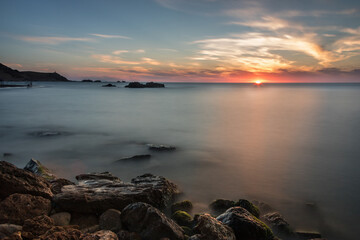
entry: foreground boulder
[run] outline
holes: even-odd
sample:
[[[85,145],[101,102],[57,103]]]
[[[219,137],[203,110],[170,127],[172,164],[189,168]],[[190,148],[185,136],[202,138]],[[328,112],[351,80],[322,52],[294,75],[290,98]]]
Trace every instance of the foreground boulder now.
[[[12,194],[0,203],[0,223],[10,223],[22,225],[26,219],[32,218],[41,215],[48,215],[51,209],[51,202],[47,199],[40,196],[34,196],[27,194]]]
[[[272,232],[269,227],[268,227],[262,222],[245,209],[241,207],[232,207],[224,213],[217,217],[217,219],[226,225],[232,228],[234,232],[237,239],[246,240],[273,240],[274,236]]]
[[[84,240],[118,240],[118,236],[113,232],[108,230],[101,230],[94,233],[85,234],[81,239]]]
[[[221,199],[216,199],[216,200],[212,202],[209,206],[210,209],[213,214],[218,215],[224,212],[228,209],[235,206],[235,202],[231,200]]]
[[[172,199],[175,194],[179,193],[177,186],[165,178],[160,176],[155,176],[151,174],[146,174],[132,179],[131,183],[122,182],[121,180],[109,173],[104,173],[100,174],[83,174],[77,177],[79,184],[77,185],[70,185],[62,187],[62,192],[56,195],[53,200],[58,210],[66,211],[71,213],[75,212],[84,213],[93,213],[100,214],[104,212],[108,209],[114,209],[121,210],[128,205],[135,202],[143,202],[148,203],[160,209],[165,208]]]
[[[209,240],[235,240],[236,238],[232,229],[229,227],[223,224],[208,214],[203,214],[201,215],[197,215],[195,218],[196,225],[193,230],[196,234],[196,238],[198,239]]]
[[[3,199],[14,193],[31,194],[31,195],[40,196],[51,199],[53,195],[50,188],[50,184],[45,179],[30,172],[22,169],[20,169],[15,166],[14,165],[4,161],[0,161],[0,199]]]
[[[38,160],[31,158],[30,160],[24,168],[24,170],[26,170],[44,178],[47,180],[55,180],[56,178],[56,177],[51,171],[41,164]]]
[[[121,212],[115,209],[109,209],[103,213],[100,217],[99,222],[100,228],[103,230],[110,230],[114,232],[117,232],[121,230]]]
[[[49,230],[44,234],[38,237],[37,240],[60,240],[58,239],[65,240],[79,240],[82,238],[82,234],[81,231],[75,228],[73,227],[75,226],[64,227],[56,226],[58,227],[54,227]]]
[[[259,218],[260,214],[260,212],[257,206],[256,206],[252,203],[249,201],[245,199],[239,199],[235,204],[235,206],[237,206],[241,207],[245,209],[255,216],[255,217]]]
[[[121,216],[122,223],[125,228],[132,232],[136,232],[144,239],[153,240],[157,240],[163,238],[168,238],[172,240],[183,240],[184,236],[182,228],[179,226],[172,220],[168,218],[160,211],[156,208],[146,203],[138,202],[129,205],[123,209]]]
[[[184,200],[184,201],[173,203],[175,204],[172,204],[171,208],[171,212],[173,213],[179,210],[187,212],[191,212],[193,208],[193,206],[192,202],[188,200]]]
[[[11,224],[0,224],[0,239],[4,239],[5,237],[9,237],[13,234],[22,230],[22,226]]]
[[[49,217],[45,215],[41,215],[30,219],[25,220],[23,227],[23,230],[22,235],[28,239],[32,239],[39,236],[44,234],[54,226],[54,221]]]

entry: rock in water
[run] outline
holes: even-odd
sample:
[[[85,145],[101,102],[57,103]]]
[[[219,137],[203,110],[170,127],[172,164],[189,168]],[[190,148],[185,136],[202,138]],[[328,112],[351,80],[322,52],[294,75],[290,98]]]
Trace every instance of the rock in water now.
[[[56,195],[53,199],[54,203],[58,206],[59,210],[70,212],[89,213],[93,213],[100,214],[104,212],[108,209],[116,209],[121,211],[127,205],[139,201],[148,203],[159,208],[165,208],[168,204],[179,191],[176,185],[165,178],[160,176],[155,176],[151,174],[146,174],[132,179],[131,183],[126,183],[113,176],[105,173],[103,179],[101,175],[90,174],[89,176],[85,175],[78,176],[77,179],[81,179],[78,185],[70,185],[62,187],[62,192]],[[91,180],[87,178],[91,176]]]
[[[145,85],[145,87],[150,88],[164,88],[165,86],[164,84],[160,83],[151,82],[147,82]]]
[[[191,227],[193,219],[192,218],[188,213],[184,211],[178,210],[172,215],[172,219],[181,226],[184,226]]]
[[[116,87],[116,85],[112,84],[108,83],[110,84],[102,85],[102,87]]]
[[[151,144],[147,144],[147,145],[149,149],[149,150],[156,151],[172,151],[176,150],[176,147],[168,145],[164,145],[160,144],[161,145]]]
[[[191,212],[193,208],[193,206],[192,202],[188,200],[185,200],[180,202],[174,203],[171,207],[171,212],[173,213],[179,210],[187,212]]]
[[[157,240],[163,238],[168,238],[172,240],[183,240],[184,236],[182,228],[179,226],[172,220],[168,218],[161,212],[159,210],[148,204],[140,202],[129,205],[123,209],[121,216],[123,226],[130,231],[138,233],[144,239],[153,240]]]
[[[234,232],[237,239],[265,240],[273,240],[274,236],[272,232],[269,227],[268,227],[262,222],[245,209],[241,207],[232,207],[216,218],[224,224],[232,228]]]
[[[118,160],[116,162],[136,160],[147,160],[151,158],[151,155],[149,154],[144,154],[142,155],[135,155],[130,157],[126,157]]]
[[[232,229],[221,222],[217,220],[208,214],[203,214],[201,215],[197,215],[195,218],[196,225],[194,228],[194,232],[197,233],[197,238],[199,239],[210,240],[236,240],[236,238]]]
[[[124,87],[127,88],[145,88],[145,85],[141,83],[137,82],[130,82],[129,84]]]
[[[34,196],[27,194],[16,194],[11,195],[4,200],[0,204],[0,223],[10,223],[22,225],[26,219],[32,218],[41,215],[48,215],[51,209],[51,202],[47,199],[40,196]]]
[[[5,198],[14,193],[18,193],[29,194],[37,196],[41,196],[46,198],[51,199],[53,195],[50,188],[50,184],[43,178],[25,170],[17,168],[17,167],[9,163],[4,161],[0,161],[0,199]]]
[[[41,164],[40,161],[31,158],[24,168],[24,169],[42,177],[50,181],[51,180],[55,180],[56,178],[56,176],[55,175],[51,173],[51,171]]]
[[[222,199],[218,199],[214,201],[209,205],[209,207],[213,214],[218,215],[224,212],[228,209],[235,206],[235,202],[231,200]]]
[[[275,235],[285,239],[289,238],[294,236],[294,234],[290,227],[290,226],[286,220],[277,212],[272,212],[274,213],[269,213],[262,216],[262,220],[272,229]]]
[[[235,204],[235,206],[238,206],[243,208],[247,210],[256,217],[259,218],[260,214],[260,212],[257,206],[256,206],[252,203],[249,201],[245,199],[239,199]]]
[[[115,209],[109,209],[103,213],[100,217],[99,222],[100,228],[103,230],[110,230],[114,232],[117,232],[121,230],[121,212]]]

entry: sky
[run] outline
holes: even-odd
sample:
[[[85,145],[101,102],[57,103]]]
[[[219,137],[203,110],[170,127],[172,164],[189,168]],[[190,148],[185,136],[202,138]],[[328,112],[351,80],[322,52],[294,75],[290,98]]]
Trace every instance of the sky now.
[[[178,82],[252,82],[258,80],[265,82],[360,82],[360,0],[176,0],[31,0],[1,0],[0,17],[0,62],[14,69],[52,72],[56,71],[71,80],[94,79],[108,80]]]

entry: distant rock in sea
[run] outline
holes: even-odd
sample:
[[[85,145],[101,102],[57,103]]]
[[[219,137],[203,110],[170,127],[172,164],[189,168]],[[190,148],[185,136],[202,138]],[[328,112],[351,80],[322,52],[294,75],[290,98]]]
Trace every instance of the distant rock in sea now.
[[[92,82],[94,81],[89,79],[86,79],[82,80],[82,82]]]
[[[164,88],[165,86],[165,85],[161,83],[149,82],[145,84],[143,84],[139,82],[132,82],[125,86],[127,88]]]
[[[36,72],[30,71],[22,71],[14,70],[0,63],[0,80],[5,81],[63,81],[61,82],[69,81],[68,79],[55,72],[53,73]]]
[[[108,83],[110,84],[102,85],[102,87],[116,87],[116,85],[112,84]]]

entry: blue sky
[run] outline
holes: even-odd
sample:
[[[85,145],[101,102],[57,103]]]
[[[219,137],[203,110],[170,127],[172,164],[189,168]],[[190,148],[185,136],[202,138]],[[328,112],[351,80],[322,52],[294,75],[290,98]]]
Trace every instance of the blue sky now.
[[[86,78],[109,80],[139,80],[205,82],[250,82],[260,78],[266,81],[284,82],[299,81],[311,82],[326,81],[360,81],[360,1],[344,1],[324,0],[302,1],[260,0],[256,1],[214,0],[150,0],[144,1],[82,0],[64,1],[40,0],[3,0],[0,12],[0,62],[18,70],[56,71],[71,79],[80,80]]]

